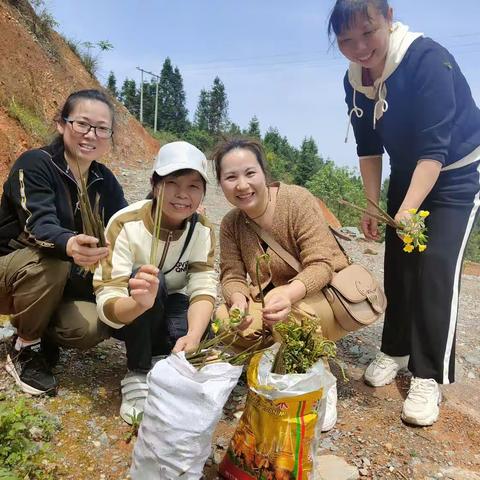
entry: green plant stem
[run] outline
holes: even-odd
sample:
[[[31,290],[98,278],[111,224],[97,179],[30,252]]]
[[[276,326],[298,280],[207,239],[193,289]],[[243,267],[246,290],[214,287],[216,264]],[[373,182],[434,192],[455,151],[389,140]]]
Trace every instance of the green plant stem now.
[[[162,181],[160,188],[157,192],[155,198],[156,198],[156,202],[154,218],[154,224],[153,229],[152,242],[150,254],[150,264],[155,266],[157,259],[158,249],[159,239],[160,241],[161,222],[163,205],[164,195],[164,185]]]
[[[260,263],[263,259],[268,266],[270,258],[268,254],[265,253],[256,258],[256,280],[259,290],[259,294],[263,310],[265,307],[265,299],[260,279]],[[262,322],[262,346],[266,343],[267,334],[267,330],[263,321]]]

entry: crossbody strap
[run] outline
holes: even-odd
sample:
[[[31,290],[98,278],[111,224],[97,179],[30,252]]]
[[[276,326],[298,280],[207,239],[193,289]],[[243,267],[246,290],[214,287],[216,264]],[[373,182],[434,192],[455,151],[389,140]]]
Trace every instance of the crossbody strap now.
[[[258,236],[281,258],[291,267],[298,272],[302,271],[302,266],[300,262],[280,245],[269,233],[262,229],[255,223],[253,221],[249,221],[248,223]],[[329,228],[336,242],[340,249],[347,259],[349,264],[353,263],[351,259],[348,255],[343,247],[340,243],[338,239],[336,230],[329,226]]]
[[[186,250],[191,239],[193,235],[193,232],[195,228],[195,226],[198,220],[198,214],[194,213],[191,218],[188,232],[185,241],[178,259],[174,264],[172,268],[165,272],[162,274],[166,275],[172,271],[181,259]]]
[[[301,263],[288,252],[267,232],[259,227],[255,222],[249,221],[248,223],[255,232],[274,252],[296,271],[300,272],[302,269]]]

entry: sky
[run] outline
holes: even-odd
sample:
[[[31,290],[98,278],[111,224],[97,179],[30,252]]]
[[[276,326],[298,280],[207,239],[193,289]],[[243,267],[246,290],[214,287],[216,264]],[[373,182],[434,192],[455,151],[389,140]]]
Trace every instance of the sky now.
[[[305,137],[314,137],[322,157],[332,159],[337,165],[353,167],[357,165],[353,135],[346,145],[344,139],[348,120],[342,82],[348,63],[329,40],[326,31],[329,13],[334,0],[242,0],[81,0],[45,0],[47,9],[61,25],[56,29],[67,37],[80,41],[108,40],[115,48],[101,54],[99,80],[104,84],[110,70],[114,71],[119,87],[125,78],[134,78],[140,84],[140,74],[136,66],[158,74],[167,55],[182,74],[190,117],[194,114],[201,88],[210,88],[217,74],[225,85],[228,97],[230,120],[245,128],[255,114],[259,120],[262,133],[274,126],[297,148]],[[439,42],[453,53],[469,83],[475,99],[480,106],[480,25],[480,0],[391,0],[395,18]]]

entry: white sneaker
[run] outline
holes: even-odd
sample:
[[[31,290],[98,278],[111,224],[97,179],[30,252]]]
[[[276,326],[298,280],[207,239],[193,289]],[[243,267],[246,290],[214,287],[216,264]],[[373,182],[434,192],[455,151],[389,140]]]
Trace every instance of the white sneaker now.
[[[376,357],[367,368],[364,374],[364,382],[373,387],[378,387],[390,384],[395,378],[400,370],[407,368],[409,359],[409,356],[392,357],[382,352],[379,352]]]
[[[122,403],[120,409],[120,416],[125,422],[131,425],[136,421],[140,421],[143,414],[145,401],[148,394],[148,388],[146,380],[147,374],[129,371],[121,382]]]
[[[326,409],[321,431],[326,432],[330,430],[335,426],[337,419],[337,387],[336,383],[328,389],[326,397]]]
[[[410,387],[407,398],[404,402],[401,417],[407,423],[420,426],[427,426],[431,425],[438,419],[439,413],[439,406],[442,396],[438,383],[433,379],[425,379],[416,377],[412,377]]]

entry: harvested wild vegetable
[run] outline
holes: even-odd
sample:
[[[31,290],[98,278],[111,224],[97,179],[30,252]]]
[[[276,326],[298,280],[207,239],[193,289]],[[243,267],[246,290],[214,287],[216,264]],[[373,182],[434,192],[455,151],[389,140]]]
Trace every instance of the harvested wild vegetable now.
[[[316,320],[304,318],[300,324],[290,317],[286,322],[278,322],[275,326],[275,330],[281,337],[282,344],[276,356],[272,370],[273,373],[283,374],[304,373],[322,357],[333,358],[336,356],[336,346],[334,342],[326,339],[320,334],[317,331],[318,324]]]
[[[208,364],[219,362],[227,362],[233,365],[240,365],[246,362],[252,354],[258,352],[262,342],[261,338],[250,346],[242,351],[234,353],[230,351],[230,346],[234,344],[238,335],[236,330],[245,318],[245,313],[236,308],[230,311],[228,320],[215,319],[212,325],[212,332],[216,335],[212,338],[202,341],[194,352],[187,353],[185,357],[195,367],[200,368]]]
[[[79,205],[83,228],[83,233],[96,238],[99,240],[97,246],[100,247],[104,247],[107,245],[104,233],[104,223],[99,212],[99,195],[97,194],[95,199],[95,203],[92,209],[88,195],[87,186],[84,177],[81,172],[78,157],[74,155],[75,160],[78,170],[80,184],[77,183],[78,197]],[[85,269],[93,273],[95,269],[95,265],[93,265]]]
[[[152,241],[150,253],[150,264],[155,266],[158,252],[158,247],[160,238],[161,222],[163,205],[164,193],[164,184],[162,183],[160,187],[157,191],[155,197],[155,205],[154,224],[152,237]]]
[[[262,308],[265,308],[265,300],[263,291],[261,286],[260,275],[260,265],[261,261],[264,261],[268,267],[270,260],[270,256],[266,253],[256,257],[256,277],[257,285],[259,289],[259,294],[262,306]],[[265,345],[268,333],[264,323],[262,323],[262,345]]]

